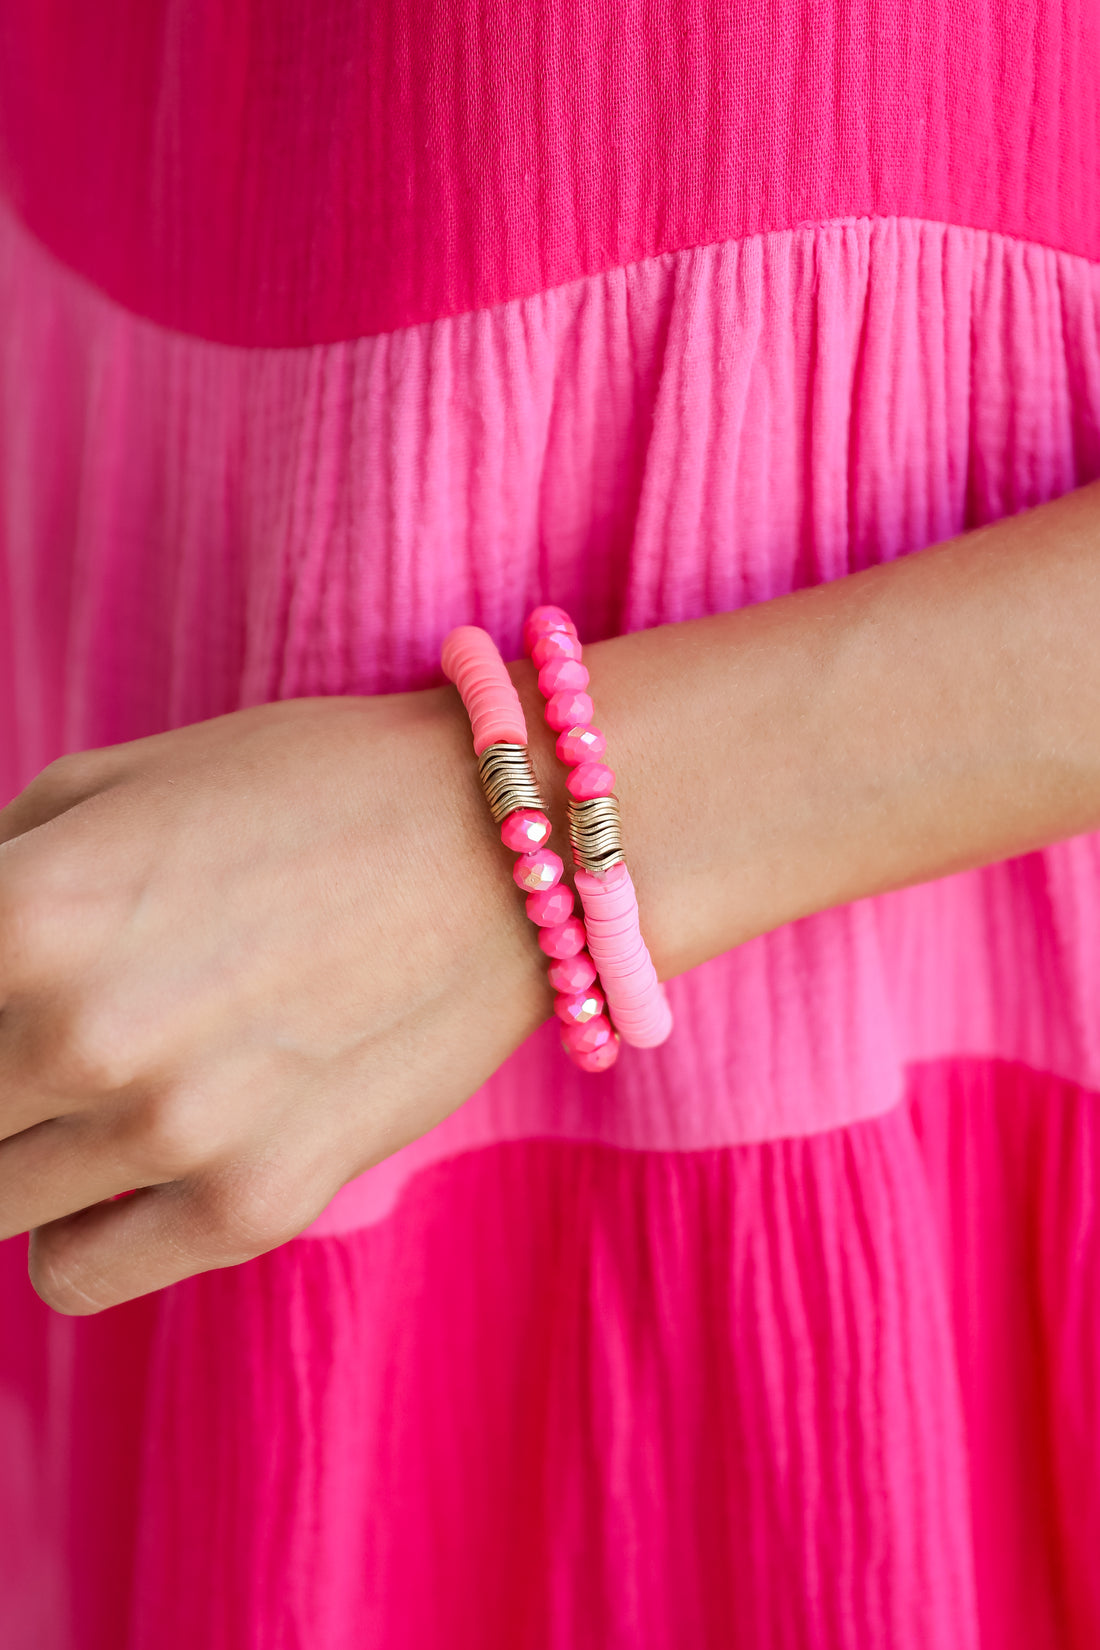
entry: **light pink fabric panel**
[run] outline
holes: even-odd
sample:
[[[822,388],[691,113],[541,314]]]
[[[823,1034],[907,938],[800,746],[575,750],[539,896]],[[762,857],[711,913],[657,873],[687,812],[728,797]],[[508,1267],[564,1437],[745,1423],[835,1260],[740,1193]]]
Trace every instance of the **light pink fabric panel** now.
[[[11,217],[0,218],[0,306],[19,319],[0,340],[0,600],[5,602],[0,724],[16,733],[0,754],[9,793],[61,749],[112,742],[277,696],[399,690],[438,681],[438,646],[453,624],[476,621],[517,655],[524,612],[540,599],[565,604],[587,637],[735,607],[917,549],[960,529],[1056,495],[1100,472],[1100,275],[1087,261],[983,233],[903,220],[830,224],[662,257],[508,305],[376,339],[298,350],[240,350],[188,340],[131,317],[54,263]],[[822,915],[756,941],[671,986],[679,1024],[700,1027],[593,1080],[546,1056],[554,1032],[542,1031],[459,1114],[342,1193],[317,1229],[352,1227],[385,1211],[414,1168],[488,1141],[529,1136],[580,1138],[639,1148],[689,1149],[812,1132],[883,1111],[898,1100],[907,1059],[959,1053],[1005,1056],[1100,1088],[1100,853],[1088,838],[979,875]]]

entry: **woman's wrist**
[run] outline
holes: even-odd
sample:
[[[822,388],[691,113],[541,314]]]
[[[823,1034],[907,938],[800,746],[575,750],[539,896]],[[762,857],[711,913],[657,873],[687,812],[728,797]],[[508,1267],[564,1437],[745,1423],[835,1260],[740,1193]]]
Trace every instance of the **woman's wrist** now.
[[[1093,639],[1100,629],[1100,488],[1094,487],[910,558],[733,613],[639,632],[584,647],[599,723],[613,752],[627,858],[636,884],[646,938],[661,978],[683,971],[762,932],[827,907],[1017,854],[1100,824],[1100,668]],[[510,667],[527,711],[534,763],[564,829],[563,791],[550,736],[536,716],[540,701],[531,666]]]

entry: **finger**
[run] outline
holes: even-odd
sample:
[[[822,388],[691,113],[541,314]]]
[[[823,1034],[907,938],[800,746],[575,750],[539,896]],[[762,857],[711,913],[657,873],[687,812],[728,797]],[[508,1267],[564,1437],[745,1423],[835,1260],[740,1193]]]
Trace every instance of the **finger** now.
[[[139,1186],[161,1183],[164,1177],[143,1173],[125,1160],[117,1145],[100,1124],[81,1118],[52,1120],[26,1130],[0,1146],[0,1240],[73,1214]]]
[[[31,1233],[29,1264],[31,1283],[46,1304],[66,1315],[88,1315],[203,1272],[243,1263],[294,1238],[317,1216],[338,1189],[336,1183],[304,1196],[300,1184],[281,1194],[263,1175],[252,1181],[247,1171],[204,1183],[184,1181],[137,1191],[131,1197],[98,1206],[39,1227]]]
[[[58,758],[39,773],[20,794],[0,810],[0,844],[7,843],[50,821],[107,788],[121,777],[125,767],[124,746],[75,753]]]
[[[28,1131],[52,1122],[78,1117],[93,1107],[93,1100],[70,1093],[63,1094],[29,1075],[23,1061],[9,1057],[9,1050],[0,1036],[0,1158],[8,1144]],[[0,1015],[0,1033],[4,1026],[6,1012]],[[100,1104],[110,1103],[108,1097],[102,1097]]]
[[[44,1013],[37,1003],[19,994],[8,998],[0,1011],[0,1157],[7,1141],[41,1124],[112,1106],[133,1074],[120,1057],[113,1065],[79,1042],[61,1014]]]

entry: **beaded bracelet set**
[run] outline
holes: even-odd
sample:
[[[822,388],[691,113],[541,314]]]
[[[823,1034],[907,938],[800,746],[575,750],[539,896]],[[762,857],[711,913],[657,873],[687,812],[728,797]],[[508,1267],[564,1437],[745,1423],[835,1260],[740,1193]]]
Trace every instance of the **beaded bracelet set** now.
[[[497,647],[483,629],[461,626],[446,637],[442,668],[458,689],[469,716],[482,787],[504,843],[517,854],[513,877],[526,896],[526,912],[538,928],[538,944],[550,960],[549,974],[565,1052],[584,1071],[605,1071],[618,1057],[620,1039],[642,1048],[662,1043],[671,1031],[671,1012],[640,931],[636,894],[623,856],[619,805],[613,791],[616,776],[604,760],[607,742],[592,722],[594,711],[576,628],[561,608],[545,606],[534,609],[524,627],[525,646],[537,670],[548,724],[557,734],[556,753],[567,766],[568,822],[583,923],[574,915],[574,895],[562,882],[564,861],[546,845],[552,829],[528,756],[526,724],[518,696]]]

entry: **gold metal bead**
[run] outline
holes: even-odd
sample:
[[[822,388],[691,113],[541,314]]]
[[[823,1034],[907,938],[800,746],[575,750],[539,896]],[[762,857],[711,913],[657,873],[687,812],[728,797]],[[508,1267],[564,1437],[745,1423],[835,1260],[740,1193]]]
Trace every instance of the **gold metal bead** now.
[[[576,862],[589,872],[601,875],[623,859],[621,823],[618,799],[613,794],[570,802],[568,809],[569,836]]]
[[[546,812],[534,775],[526,746],[502,742],[486,747],[478,762],[479,776],[495,823],[500,824],[515,810],[525,808]]]

